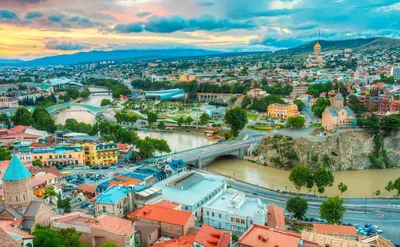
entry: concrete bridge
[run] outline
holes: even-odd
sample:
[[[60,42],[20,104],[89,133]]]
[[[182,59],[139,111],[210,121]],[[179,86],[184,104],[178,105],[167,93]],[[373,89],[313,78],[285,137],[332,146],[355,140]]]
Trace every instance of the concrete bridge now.
[[[233,97],[239,97],[243,94],[235,93],[197,93],[197,101],[200,102],[214,102],[228,100]]]
[[[205,146],[168,155],[156,158],[156,160],[163,160],[169,158],[178,160],[181,159],[187,163],[196,167],[201,168],[207,165],[217,158],[225,156],[234,156],[239,159],[243,159],[243,156],[246,155],[247,151],[251,145],[256,143],[262,139],[265,135],[255,135],[249,136],[245,135],[242,139],[224,142],[216,143],[211,145]]]
[[[63,110],[67,109],[72,106],[76,106],[84,108],[90,113],[94,115],[108,108],[106,107],[94,106],[89,104],[77,103],[62,103],[64,104],[59,104],[48,107],[46,109],[49,113],[51,115],[57,114],[59,112]]]
[[[106,94],[111,95],[112,94],[112,90],[100,90],[98,91],[93,91],[89,92],[93,95],[98,94]]]

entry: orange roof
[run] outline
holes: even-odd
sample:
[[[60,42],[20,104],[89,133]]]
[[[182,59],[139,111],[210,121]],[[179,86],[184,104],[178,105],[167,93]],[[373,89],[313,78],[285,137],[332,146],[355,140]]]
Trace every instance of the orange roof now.
[[[314,224],[314,232],[320,234],[332,235],[347,236],[351,236],[356,237],[357,235],[356,227],[354,226],[344,226],[340,225],[324,224]]]
[[[163,201],[159,203],[155,204],[154,205],[166,208],[175,209],[181,205],[167,200],[165,201]]]
[[[18,236],[22,237],[24,239],[32,239],[35,237],[22,231],[16,228],[8,227],[2,227],[3,230],[8,233],[11,233]]]
[[[41,176],[35,176],[36,179],[43,181],[47,181],[52,179],[57,178],[57,176],[51,173],[47,173]]]
[[[268,218],[267,223],[268,221],[268,226],[275,229],[286,230],[285,217],[284,210],[281,208],[275,205],[269,205],[267,209],[268,209]]]
[[[203,224],[196,236],[195,241],[197,243],[205,247],[225,247],[229,246],[231,238],[231,237],[230,233],[224,232],[220,230],[218,230],[211,226],[204,224]]]
[[[91,227],[108,231],[127,235],[131,235],[131,232],[132,234],[134,228],[131,221],[123,219],[113,216],[105,215],[104,217],[100,219],[97,223],[92,224]]]
[[[136,217],[136,216],[142,209],[143,208],[139,208],[133,211],[127,215],[128,218],[132,218],[132,219]]]
[[[132,178],[125,176],[120,175],[115,178],[115,180],[112,180],[108,186],[108,188],[114,185],[116,186],[123,185],[125,187],[127,187],[132,184],[138,184],[143,181],[139,180],[141,179]]]
[[[153,220],[180,226],[185,226],[189,220],[193,217],[192,213],[189,212],[172,209],[148,204],[139,211],[136,215],[137,218],[141,218]]]
[[[164,242],[156,243],[151,246],[156,247],[192,247],[195,239],[196,235],[189,235],[185,236],[182,236],[177,239],[172,239],[168,241]]]
[[[128,150],[129,148],[127,144],[119,143],[117,145],[120,150]]]
[[[282,247],[298,247],[301,236],[296,234],[284,231],[278,230],[257,224],[253,224],[239,239],[239,244],[241,244],[252,247],[273,247],[277,246]],[[312,245],[318,246],[318,244],[313,242],[308,241],[304,241],[308,246]]]
[[[56,166],[52,166],[48,168],[46,168],[43,170],[47,173],[55,174],[54,175],[58,177],[63,177],[64,175],[58,170]]]
[[[7,170],[8,166],[10,162],[10,160],[3,160],[5,161],[0,161],[0,171],[4,171]]]
[[[82,184],[78,186],[77,187],[78,190],[91,193],[95,193],[96,191],[96,187],[97,189],[96,185],[85,183],[86,184]]]

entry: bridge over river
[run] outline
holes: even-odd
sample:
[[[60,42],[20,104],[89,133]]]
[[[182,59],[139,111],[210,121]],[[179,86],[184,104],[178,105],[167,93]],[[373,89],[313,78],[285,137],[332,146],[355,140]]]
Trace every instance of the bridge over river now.
[[[71,102],[73,103],[66,103],[54,105],[46,108],[50,115],[53,115],[59,113],[59,112],[64,110],[67,109],[72,106],[76,106],[84,108],[90,113],[94,115],[95,115],[98,113],[103,111],[109,107],[94,106],[89,104],[79,103]]]

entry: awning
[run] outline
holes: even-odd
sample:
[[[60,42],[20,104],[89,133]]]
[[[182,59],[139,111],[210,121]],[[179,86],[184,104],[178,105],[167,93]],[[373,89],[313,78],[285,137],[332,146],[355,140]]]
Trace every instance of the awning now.
[[[156,193],[162,190],[160,188],[156,187],[152,186],[154,187],[151,187],[143,191],[136,193],[139,195],[143,197],[147,197]]]

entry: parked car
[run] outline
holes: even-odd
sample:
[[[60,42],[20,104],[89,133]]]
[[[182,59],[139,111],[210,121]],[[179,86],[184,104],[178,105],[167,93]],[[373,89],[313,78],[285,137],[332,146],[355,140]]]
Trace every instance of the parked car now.
[[[383,230],[379,227],[377,225],[373,225],[372,228],[378,233],[383,233]]]
[[[82,209],[90,205],[90,204],[86,202],[82,202],[80,206],[81,209],[82,207]]]

